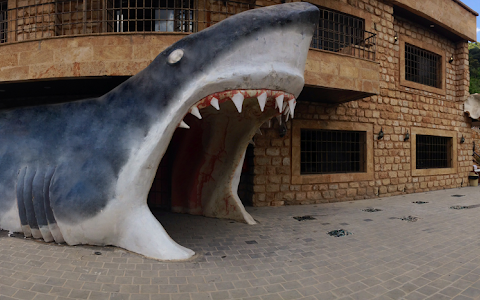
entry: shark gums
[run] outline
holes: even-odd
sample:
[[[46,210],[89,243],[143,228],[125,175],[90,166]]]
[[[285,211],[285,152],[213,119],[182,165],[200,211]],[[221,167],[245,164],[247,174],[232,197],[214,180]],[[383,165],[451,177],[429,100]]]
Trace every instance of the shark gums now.
[[[149,66],[102,97],[67,103],[13,109],[0,111],[0,229],[23,233],[27,237],[70,244],[113,245],[156,259],[167,260],[189,259],[195,253],[173,241],[147,207],[147,197],[160,162],[177,127],[184,127],[180,144],[173,167],[172,182],[172,211],[239,220],[252,224],[256,223],[245,210],[237,194],[242,162],[249,142],[263,123],[275,116],[293,117],[296,100],[304,85],[303,75],[309,46],[318,20],[318,8],[307,3],[290,3],[247,11],[231,17],[203,31],[187,36],[159,54]]]

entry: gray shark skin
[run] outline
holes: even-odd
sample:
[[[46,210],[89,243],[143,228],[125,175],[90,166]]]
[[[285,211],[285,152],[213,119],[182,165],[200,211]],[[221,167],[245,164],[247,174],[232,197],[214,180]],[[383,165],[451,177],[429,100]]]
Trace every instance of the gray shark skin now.
[[[160,161],[177,126],[195,103],[208,95],[226,90],[251,89],[281,90],[298,96],[303,86],[303,74],[306,56],[315,25],[318,21],[318,8],[306,3],[292,3],[248,11],[231,17],[201,32],[187,36],[165,50],[145,69],[102,97],[67,103],[12,109],[0,111],[0,229],[23,232],[26,236],[70,244],[115,245],[153,258],[167,260],[186,259],[194,255],[192,251],[175,243],[151,214],[146,204],[146,199]],[[275,54],[265,54],[269,48],[273,53],[280,44],[289,45]]]

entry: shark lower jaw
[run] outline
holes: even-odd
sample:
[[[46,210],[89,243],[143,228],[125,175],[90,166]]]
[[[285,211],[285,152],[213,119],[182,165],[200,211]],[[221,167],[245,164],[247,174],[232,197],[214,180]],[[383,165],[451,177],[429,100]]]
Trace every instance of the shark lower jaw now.
[[[284,121],[293,118],[296,101],[294,95],[283,91],[263,89],[243,89],[218,92],[210,95],[200,100],[193,105],[180,123],[172,138],[165,159],[171,159],[172,181],[171,205],[173,211],[220,218],[227,218],[254,224],[255,222],[245,210],[238,196],[237,191],[245,153],[248,146],[255,134],[259,134],[261,125],[276,116],[281,116]]]

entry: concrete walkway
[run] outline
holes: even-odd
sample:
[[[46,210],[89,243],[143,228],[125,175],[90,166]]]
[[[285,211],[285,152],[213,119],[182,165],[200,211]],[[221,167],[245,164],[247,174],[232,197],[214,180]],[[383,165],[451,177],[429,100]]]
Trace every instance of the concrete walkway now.
[[[189,262],[159,262],[113,247],[70,246],[49,244],[20,237],[8,237],[6,231],[0,231],[0,300],[15,299],[56,300],[71,299],[129,299],[133,300],[176,299],[434,299],[480,299],[480,207],[457,210],[449,208],[454,205],[480,205],[480,186],[360,201],[315,205],[247,209],[260,224],[252,226],[236,222],[160,212],[158,218],[175,241],[196,251],[198,255]],[[331,237],[326,232],[342,228],[353,234],[341,237]],[[296,221],[293,216],[311,215],[315,220]],[[419,217],[416,222],[403,221],[401,217]],[[365,208],[382,209],[376,212],[364,212]],[[426,204],[414,204],[413,201],[426,201]]]

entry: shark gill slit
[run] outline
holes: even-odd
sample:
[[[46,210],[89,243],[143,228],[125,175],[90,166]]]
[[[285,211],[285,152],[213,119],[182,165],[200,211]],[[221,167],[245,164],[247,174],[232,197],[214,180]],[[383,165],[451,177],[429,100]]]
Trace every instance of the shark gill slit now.
[[[33,181],[35,176],[38,171],[33,168],[27,168],[26,173],[24,179],[24,184],[23,199],[27,218],[32,234],[33,238],[42,238],[37,221],[35,214],[33,202],[33,196],[32,192],[33,188]]]
[[[64,243],[65,241],[62,234],[59,229],[51,206],[50,195],[50,190],[56,170],[56,167],[49,167],[45,174],[43,190],[44,196],[43,198],[44,202],[44,210],[46,215],[46,219],[48,224],[48,227],[56,243]]]
[[[32,184],[32,199],[34,210],[36,220],[41,234],[45,242],[49,242],[53,241],[53,237],[49,229],[45,210],[44,201],[44,191],[45,171],[37,171]]]
[[[29,225],[28,224],[28,220],[27,218],[25,206],[23,198],[24,186],[24,180],[27,168],[25,167],[20,170],[17,179],[16,191],[17,203],[22,230],[24,232],[24,236],[27,237],[31,237],[31,230]]]

